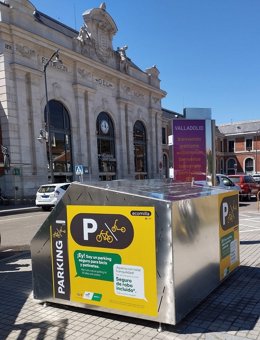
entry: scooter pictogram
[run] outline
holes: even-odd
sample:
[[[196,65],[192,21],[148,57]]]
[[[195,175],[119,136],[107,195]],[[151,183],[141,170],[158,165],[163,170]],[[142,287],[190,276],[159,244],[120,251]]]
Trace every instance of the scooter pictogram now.
[[[117,226],[118,219],[116,219],[114,223],[114,224],[111,229],[113,232],[120,231],[123,233],[125,233],[126,229],[124,226],[120,227]]]

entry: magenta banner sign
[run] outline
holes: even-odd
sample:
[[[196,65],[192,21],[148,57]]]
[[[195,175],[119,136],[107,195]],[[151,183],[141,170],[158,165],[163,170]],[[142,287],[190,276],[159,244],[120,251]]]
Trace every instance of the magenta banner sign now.
[[[178,181],[187,182],[191,182],[192,179],[197,180],[206,180],[206,145],[205,120],[191,120],[177,119],[173,121],[173,157],[174,179]]]

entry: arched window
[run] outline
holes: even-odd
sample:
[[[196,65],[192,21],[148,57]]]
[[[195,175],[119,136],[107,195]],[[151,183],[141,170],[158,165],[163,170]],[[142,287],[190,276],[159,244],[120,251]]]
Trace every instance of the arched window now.
[[[250,174],[253,173],[254,167],[253,163],[253,159],[252,158],[249,158],[245,159],[245,172],[246,174]]]
[[[138,179],[143,179],[147,178],[147,152],[146,137],[146,133],[145,128],[142,122],[140,121],[136,121],[134,125],[133,134],[134,146],[134,150],[135,172],[135,178]]]
[[[98,116],[96,121],[97,141],[98,160],[99,170],[99,176],[100,180],[111,180],[116,179],[116,166],[115,145],[114,126],[112,121],[109,115],[105,112],[101,112]]]
[[[67,110],[61,102],[54,100],[50,100],[48,104],[49,106],[50,118],[49,127],[49,131],[51,139],[51,153],[53,165],[53,170],[54,178],[55,182],[59,182],[72,181],[73,177],[72,153],[71,146],[71,136],[70,121],[69,114]],[[45,106],[45,121],[46,123],[47,110]],[[49,162],[49,148],[47,148],[47,156]]]
[[[227,173],[228,175],[235,174],[237,169],[237,164],[235,159],[232,158],[228,160],[227,163]]]

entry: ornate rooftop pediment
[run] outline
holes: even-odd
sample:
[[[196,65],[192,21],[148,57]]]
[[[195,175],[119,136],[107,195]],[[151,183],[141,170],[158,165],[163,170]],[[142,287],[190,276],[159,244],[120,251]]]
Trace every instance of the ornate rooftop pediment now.
[[[112,41],[113,37],[118,30],[116,25],[114,21],[110,15],[106,11],[106,7],[105,3],[102,3],[99,8],[96,8],[88,10],[83,13],[84,24],[81,29],[78,38],[82,44],[85,44],[91,42],[95,49],[97,55],[100,60],[105,61],[111,54],[113,50]]]

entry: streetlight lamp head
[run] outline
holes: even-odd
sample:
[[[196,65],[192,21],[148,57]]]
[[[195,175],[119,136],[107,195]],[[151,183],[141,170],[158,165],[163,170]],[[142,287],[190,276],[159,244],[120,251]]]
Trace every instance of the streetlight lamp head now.
[[[37,137],[37,140],[41,143],[43,143],[43,139],[44,141],[43,136],[42,137],[41,135]]]
[[[39,136],[37,138],[38,141],[42,143],[43,143],[44,140],[46,142],[48,138],[48,132],[42,129],[41,128]]]
[[[52,64],[57,65],[57,64],[61,64],[62,66],[63,63],[59,56],[59,55],[58,51],[55,56],[54,60],[52,60]]]

